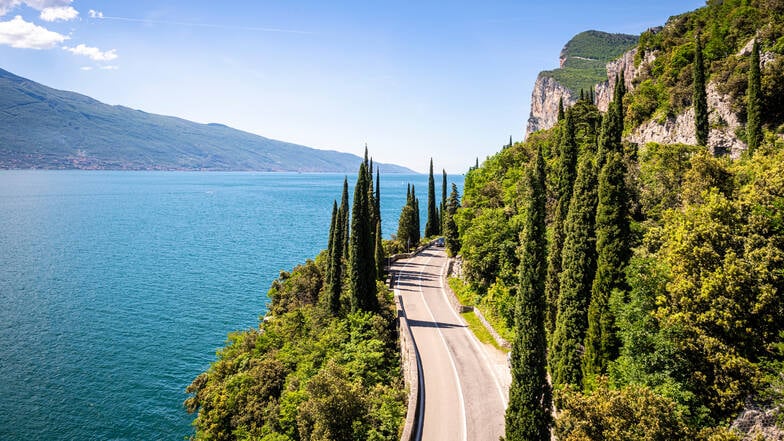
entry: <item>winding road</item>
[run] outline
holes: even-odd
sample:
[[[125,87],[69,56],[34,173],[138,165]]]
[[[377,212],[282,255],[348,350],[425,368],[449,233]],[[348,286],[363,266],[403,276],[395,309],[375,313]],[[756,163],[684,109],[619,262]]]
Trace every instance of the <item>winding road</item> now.
[[[429,247],[413,258],[397,261],[391,268],[395,277],[395,294],[400,297],[403,312],[407,319],[420,358],[423,381],[420,386],[420,419],[414,440],[497,441],[504,433],[504,412],[507,404],[510,375],[506,362],[506,355],[493,347],[479,342],[450,303],[444,285],[447,258],[442,248]]]

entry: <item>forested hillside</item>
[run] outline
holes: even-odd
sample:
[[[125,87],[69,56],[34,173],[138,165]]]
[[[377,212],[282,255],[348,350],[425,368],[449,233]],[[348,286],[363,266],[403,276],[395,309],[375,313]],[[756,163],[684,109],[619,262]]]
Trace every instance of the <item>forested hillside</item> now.
[[[282,271],[268,292],[269,308],[258,328],[230,334],[226,347],[219,350],[217,360],[186,389],[192,395],[184,402],[187,410],[195,413],[195,439],[212,440],[398,440],[406,410],[406,394],[401,373],[392,294],[382,281],[384,256],[380,231],[379,188],[373,186],[373,164],[366,155],[359,171],[350,208],[348,184],[345,180],[340,204],[334,202],[327,249],[316,258],[296,267],[290,272]]]
[[[781,52],[784,36],[784,1],[712,1],[703,9],[674,18],[661,30],[642,35],[639,54],[655,49],[653,68],[633,91],[627,91],[624,81],[615,81],[614,100],[604,114],[587,98],[566,109],[554,129],[532,133],[526,141],[506,148],[467,174],[462,205],[456,215],[465,280],[481,310],[514,341],[512,356],[513,383],[507,415],[507,440],[534,439],[548,426],[560,440],[781,439],[784,395],[784,140],[779,133],[782,123]],[[704,101],[706,78],[730,89],[743,120],[742,137],[749,147],[737,160],[709,150],[704,141],[709,129]],[[634,144],[621,139],[648,117],[685,108],[696,109],[692,124],[700,144]],[[650,90],[656,91],[643,113],[639,111]],[[546,370],[534,368],[546,356]]]

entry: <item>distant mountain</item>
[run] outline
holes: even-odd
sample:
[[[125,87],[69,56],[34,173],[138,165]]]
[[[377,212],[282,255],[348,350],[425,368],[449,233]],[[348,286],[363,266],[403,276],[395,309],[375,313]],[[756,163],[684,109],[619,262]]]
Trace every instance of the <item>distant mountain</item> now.
[[[50,88],[0,69],[0,168],[171,170],[258,171],[283,172],[355,172],[362,158],[351,154],[317,149],[266,138],[218,124],[199,124],[178,118],[147,113],[121,106],[111,106],[80,94]],[[389,164],[379,164],[381,171],[389,173],[411,173],[411,169]]]

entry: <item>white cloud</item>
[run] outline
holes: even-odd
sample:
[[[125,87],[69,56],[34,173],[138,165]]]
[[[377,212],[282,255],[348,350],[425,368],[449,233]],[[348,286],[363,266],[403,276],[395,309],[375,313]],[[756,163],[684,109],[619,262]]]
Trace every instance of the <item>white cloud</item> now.
[[[118,57],[115,49],[107,51],[101,51],[99,48],[87,46],[83,44],[80,44],[75,47],[64,46],[63,49],[68,51],[76,55],[81,55],[86,56],[95,61],[111,61],[117,59]]]
[[[97,18],[101,19],[104,18],[103,12],[90,9],[88,12],[89,17],[92,18]]]
[[[21,0],[0,0],[0,16],[3,16],[16,7],[21,4]]]
[[[93,67],[91,66],[84,66],[80,67],[80,70],[85,71],[89,71],[93,70]]]
[[[119,66],[113,65],[108,65],[104,66],[101,66],[100,69],[103,70],[118,70],[119,68]]]
[[[60,20],[67,21],[75,19],[79,14],[77,10],[70,6],[64,6],[62,7],[50,7],[42,9],[40,14],[40,18],[45,21],[51,22]]]
[[[21,16],[17,16],[13,19],[5,22],[0,22],[0,44],[10,46],[15,48],[38,49],[50,49],[63,42],[69,39],[69,37],[46,29],[30,22],[26,22]]]
[[[22,4],[24,4],[36,10],[41,11],[51,8],[54,9],[59,9],[61,8],[65,9],[70,8],[71,0],[0,0],[0,16],[4,16],[9,12]],[[40,18],[44,19],[43,16]]]

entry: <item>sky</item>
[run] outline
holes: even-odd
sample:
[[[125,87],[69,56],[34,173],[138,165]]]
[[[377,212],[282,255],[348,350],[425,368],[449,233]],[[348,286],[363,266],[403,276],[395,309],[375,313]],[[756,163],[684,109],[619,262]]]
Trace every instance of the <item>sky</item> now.
[[[262,1],[139,0],[129,1],[45,0],[0,0],[0,68],[55,88],[82,93],[104,102],[205,123],[216,122],[278,140],[363,155],[365,143],[376,161],[402,165],[424,173],[432,157],[436,168],[457,174],[498,151],[511,137],[516,141],[523,139],[534,81],[540,71],[557,67],[560,50],[573,35],[589,29],[635,34],[665,23],[668,17],[704,6],[703,0],[483,1]]]

